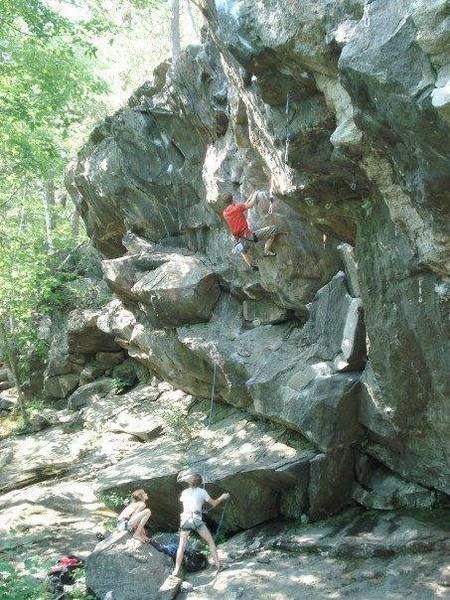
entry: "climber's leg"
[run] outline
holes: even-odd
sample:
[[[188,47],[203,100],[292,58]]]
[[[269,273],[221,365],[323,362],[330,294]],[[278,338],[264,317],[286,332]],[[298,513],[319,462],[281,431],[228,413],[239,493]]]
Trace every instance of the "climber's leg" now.
[[[217,571],[219,571],[220,567],[220,563],[217,548],[213,538],[210,532],[206,526],[202,526],[198,531],[198,533],[208,544],[211,554],[213,561]]]
[[[189,531],[180,530],[180,536],[179,543],[177,551],[174,570],[172,574],[174,576],[178,576],[180,570],[184,555],[185,550],[190,533]]]
[[[267,256],[274,256],[277,255],[273,252],[271,252],[271,248],[273,244],[277,237],[278,236],[272,236],[265,242],[264,249],[264,255]]]
[[[256,239],[260,242],[264,242],[264,256],[276,256],[275,252],[272,252],[272,246],[276,239],[281,234],[278,228],[274,225],[270,225],[266,227],[261,227],[261,229],[257,229],[255,232]]]
[[[252,263],[250,255],[248,253],[242,252],[241,255],[244,260],[249,267],[254,270],[258,268],[254,265]]]
[[[277,254],[271,251],[271,249],[273,244],[277,238],[281,234],[279,230],[276,226],[269,226],[261,228],[255,231],[255,235],[258,241],[265,241],[264,250],[264,256],[274,256]]]
[[[128,529],[135,529],[133,537],[145,543],[149,542],[150,538],[146,535],[144,527],[150,517],[151,513],[150,509],[146,508],[145,509],[136,513],[132,516],[128,522]]]

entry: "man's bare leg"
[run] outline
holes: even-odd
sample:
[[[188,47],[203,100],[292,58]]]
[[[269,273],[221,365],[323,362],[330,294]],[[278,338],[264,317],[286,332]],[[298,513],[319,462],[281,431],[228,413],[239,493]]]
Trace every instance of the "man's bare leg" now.
[[[249,254],[247,253],[241,253],[241,255],[244,260],[249,267],[250,269],[255,270],[258,268],[254,265],[253,265]]]
[[[146,535],[144,527],[151,515],[151,511],[147,508],[137,513],[130,518],[128,525],[130,528],[135,529],[133,537],[144,543],[148,543],[151,539]]]
[[[173,570],[172,575],[178,577],[181,566],[183,559],[185,550],[190,533],[189,531],[181,531],[180,536],[179,543],[177,551],[174,572]]]
[[[205,525],[198,530],[198,534],[207,542],[210,549],[211,555],[216,568],[217,573],[220,569],[220,563],[217,548],[213,538],[210,532]]]
[[[267,256],[275,256],[276,254],[272,252],[271,251],[272,246],[279,234],[275,234],[277,235],[272,236],[266,240],[264,247],[264,255]]]

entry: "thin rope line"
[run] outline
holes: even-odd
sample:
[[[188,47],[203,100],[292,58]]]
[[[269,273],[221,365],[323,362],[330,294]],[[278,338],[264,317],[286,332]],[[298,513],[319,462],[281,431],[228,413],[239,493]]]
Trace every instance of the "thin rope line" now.
[[[207,427],[209,429],[211,425],[214,407],[216,381],[217,365],[216,360],[213,364],[213,375],[212,386],[210,403],[209,414],[208,422]]]

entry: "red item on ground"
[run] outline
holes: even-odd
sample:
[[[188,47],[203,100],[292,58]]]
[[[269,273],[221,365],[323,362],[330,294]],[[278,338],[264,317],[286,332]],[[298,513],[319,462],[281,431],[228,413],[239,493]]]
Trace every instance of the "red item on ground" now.
[[[231,204],[224,209],[223,216],[233,236],[237,238],[250,238],[253,234],[248,225],[246,217],[247,206],[243,203],[236,204]]]
[[[76,567],[81,566],[82,562],[77,558],[73,556],[62,556],[58,561],[58,563],[51,568],[51,573],[56,573],[62,570]]]

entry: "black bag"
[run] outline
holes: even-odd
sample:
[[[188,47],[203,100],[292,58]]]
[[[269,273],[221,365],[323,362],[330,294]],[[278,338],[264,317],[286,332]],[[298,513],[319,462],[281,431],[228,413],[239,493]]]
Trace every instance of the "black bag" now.
[[[185,552],[184,561],[184,566],[187,572],[194,573],[202,570],[206,568],[208,564],[208,560],[204,554],[194,549],[189,549],[187,548]]]
[[[75,582],[72,572],[76,569],[84,565],[83,561],[79,558],[73,555],[67,555],[60,558],[57,563],[53,566],[48,574],[48,587],[49,597],[53,600],[64,600],[64,585],[73,585]]]
[[[206,556],[195,547],[193,542],[189,541],[185,551],[183,565],[187,572],[195,573],[204,569],[207,567],[208,563]],[[155,549],[175,559],[179,541],[179,536],[175,534],[159,534],[155,539],[153,538],[150,543]]]

